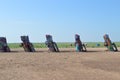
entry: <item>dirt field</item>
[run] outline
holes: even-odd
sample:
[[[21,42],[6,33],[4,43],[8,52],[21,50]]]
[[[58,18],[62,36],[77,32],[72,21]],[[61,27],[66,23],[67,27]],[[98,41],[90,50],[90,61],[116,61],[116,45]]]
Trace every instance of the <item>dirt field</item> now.
[[[37,52],[33,53],[28,53],[23,51],[23,49],[15,49],[11,51],[13,52],[7,53],[0,53],[0,80],[120,80],[120,52],[105,52],[106,48],[87,48],[88,52],[75,52],[74,49],[70,48],[72,49],[60,49],[61,51],[60,53],[56,53],[48,52],[47,49],[37,49]]]

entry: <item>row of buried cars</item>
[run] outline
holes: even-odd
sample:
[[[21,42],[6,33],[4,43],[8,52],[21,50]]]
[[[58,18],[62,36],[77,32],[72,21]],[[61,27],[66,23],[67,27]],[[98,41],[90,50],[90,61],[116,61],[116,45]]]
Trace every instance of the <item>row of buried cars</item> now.
[[[22,42],[20,46],[21,47],[23,47],[25,52],[35,52],[35,49],[33,45],[29,40],[29,37],[27,36],[21,36],[21,40]],[[46,35],[46,40],[45,44],[46,44],[50,51],[55,52],[59,52],[58,46],[57,46],[56,42],[54,42],[51,35]],[[6,37],[0,37],[0,52],[11,52],[11,51],[7,43]]]
[[[25,52],[35,52],[35,50],[33,44],[29,41],[29,37],[27,36],[21,36],[21,40],[22,42],[20,46],[23,47]],[[45,43],[49,49],[49,51],[55,52],[59,52],[59,49],[56,43],[57,42],[54,42],[51,35],[46,35],[46,42]],[[75,48],[77,52],[86,52],[87,51],[86,47],[85,43],[84,45],[80,39],[80,36],[77,34],[75,34]],[[106,34],[103,36],[105,43],[104,41],[104,46],[106,46],[109,51],[118,51],[116,44],[111,42],[111,41],[108,34]],[[0,37],[0,52],[10,52],[11,51],[7,43],[7,41],[5,37]]]

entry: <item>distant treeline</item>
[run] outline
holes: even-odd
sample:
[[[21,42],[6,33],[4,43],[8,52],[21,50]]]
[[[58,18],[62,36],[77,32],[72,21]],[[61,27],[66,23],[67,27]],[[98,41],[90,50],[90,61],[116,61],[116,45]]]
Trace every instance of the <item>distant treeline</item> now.
[[[102,42],[85,42],[84,45],[85,43],[86,47],[93,48],[98,48],[96,47],[100,48],[98,47],[104,47],[104,43]],[[58,42],[57,44],[59,48],[74,48],[75,47],[73,42]],[[46,43],[33,43],[34,47],[37,48],[46,48],[48,47],[44,44]],[[8,43],[8,46],[11,48],[20,48],[20,43]],[[120,42],[115,42],[115,44],[118,46],[116,47],[120,47]]]

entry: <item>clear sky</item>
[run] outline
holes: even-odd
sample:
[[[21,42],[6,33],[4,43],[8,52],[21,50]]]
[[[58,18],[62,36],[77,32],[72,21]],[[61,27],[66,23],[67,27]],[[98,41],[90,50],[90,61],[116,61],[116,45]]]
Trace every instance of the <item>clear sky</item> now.
[[[80,34],[82,42],[85,42],[104,41],[102,36],[106,33],[110,35],[110,38],[112,38],[112,41],[120,41],[120,0],[0,0],[0,37],[4,36],[7,38],[8,42],[20,42],[20,36],[23,35],[29,35],[31,43],[32,42],[45,42],[45,35],[50,33],[53,37],[54,41],[59,42],[72,42],[74,41],[74,37],[75,33]]]

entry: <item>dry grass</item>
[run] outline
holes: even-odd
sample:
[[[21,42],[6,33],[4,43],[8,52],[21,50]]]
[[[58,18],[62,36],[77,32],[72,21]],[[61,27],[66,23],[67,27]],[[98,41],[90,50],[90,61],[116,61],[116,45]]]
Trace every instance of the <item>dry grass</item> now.
[[[70,49],[60,49],[61,51],[60,53],[56,53],[48,52],[47,49],[37,49],[37,52],[33,53],[27,53],[22,50],[24,49],[19,49],[11,50],[14,52],[6,53],[1,53],[0,56],[0,80],[120,80],[120,52],[104,52],[105,48],[90,48],[89,47],[88,52],[78,53],[79,52],[74,52],[74,49],[72,48]]]

